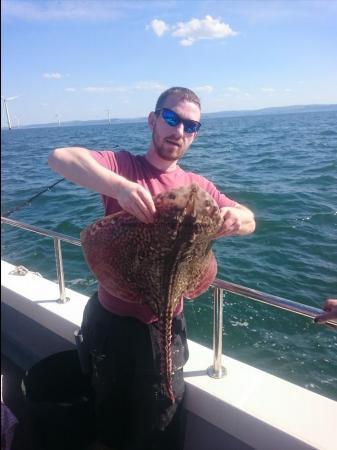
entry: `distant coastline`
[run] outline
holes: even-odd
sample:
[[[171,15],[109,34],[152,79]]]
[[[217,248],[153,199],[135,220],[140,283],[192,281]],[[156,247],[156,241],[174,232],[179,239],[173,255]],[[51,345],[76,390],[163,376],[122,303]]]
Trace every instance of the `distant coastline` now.
[[[285,114],[312,112],[322,112],[337,111],[337,104],[313,104],[311,105],[299,105],[279,107],[271,107],[253,110],[222,111],[218,112],[201,114],[204,119],[222,118],[246,116]],[[78,120],[61,122],[61,126],[75,126],[98,125],[104,125],[108,124],[108,119],[99,119],[97,120]],[[130,123],[139,123],[148,121],[146,117],[140,117],[138,118],[111,118],[110,121],[111,125],[115,124]],[[49,123],[24,125],[20,126],[21,129],[59,127],[58,123],[54,122]],[[3,130],[8,127],[4,126],[0,128]]]

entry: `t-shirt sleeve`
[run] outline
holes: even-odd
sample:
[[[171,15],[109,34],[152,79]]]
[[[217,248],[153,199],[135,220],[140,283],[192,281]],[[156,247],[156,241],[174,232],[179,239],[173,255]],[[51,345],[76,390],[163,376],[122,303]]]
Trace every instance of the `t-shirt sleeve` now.
[[[93,158],[100,164],[104,167],[114,172],[117,172],[118,168],[118,166],[115,153],[112,151],[98,151],[92,150],[90,153]]]

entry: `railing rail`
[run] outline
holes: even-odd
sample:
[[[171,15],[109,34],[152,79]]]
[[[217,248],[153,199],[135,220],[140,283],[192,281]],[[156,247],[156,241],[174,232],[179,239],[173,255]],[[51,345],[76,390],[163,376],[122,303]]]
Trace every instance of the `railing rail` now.
[[[81,246],[81,242],[80,239],[76,238],[66,235],[50,230],[48,230],[28,224],[4,217],[1,216],[1,223],[7,224],[12,226],[36,233],[47,237],[59,239],[61,241],[67,242],[74,245]]]
[[[214,378],[222,378],[226,373],[226,369],[221,365],[222,351],[223,302],[223,292],[233,293],[250,299],[256,301],[313,319],[318,315],[323,313],[323,310],[296,302],[280,297],[262,292],[222,280],[216,279],[212,285],[213,289],[214,305],[213,338],[213,364],[208,370],[208,374]],[[1,223],[39,234],[54,239],[55,255],[60,297],[60,302],[64,303],[69,300],[65,292],[65,287],[62,257],[61,241],[67,242],[74,245],[81,246],[81,241],[79,239],[24,223],[11,219],[5,217],[1,217]],[[329,326],[337,327],[337,319],[331,319],[325,324]]]
[[[217,279],[213,282],[213,286],[218,289],[231,293],[246,297],[256,301],[264,303],[297,314],[311,318],[315,318],[318,314],[323,313],[321,309],[307,305],[269,294],[249,288],[229,282]]]
[[[54,244],[56,267],[60,297],[59,300],[62,304],[70,300],[66,295],[63,265],[61,243],[61,241],[67,242],[74,245],[81,246],[81,242],[79,239],[75,238],[50,230],[48,230],[28,224],[4,217],[1,217],[1,223],[5,224],[51,238],[54,240]]]

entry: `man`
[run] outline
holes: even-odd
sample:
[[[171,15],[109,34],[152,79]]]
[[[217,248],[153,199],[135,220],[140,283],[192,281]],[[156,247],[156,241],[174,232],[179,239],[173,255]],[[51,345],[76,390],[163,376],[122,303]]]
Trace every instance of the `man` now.
[[[146,305],[137,305],[122,301],[111,295],[99,285],[98,294],[90,299],[84,313],[82,330],[91,354],[93,384],[95,388],[98,438],[112,449],[143,450],[179,450],[183,445],[179,418],[184,390],[182,367],[188,359],[188,353],[183,308],[183,298],[175,313],[172,328],[174,404],[165,397],[158,366],[158,331],[156,327],[156,318]],[[177,163],[188,149],[197,135],[200,125],[201,108],[199,99],[195,93],[185,88],[174,87],[162,93],[157,102],[155,110],[148,115],[148,125],[152,132],[152,139],[145,156],[136,156],[124,151],[114,153],[108,151],[94,152],[78,147],[55,149],[49,157],[49,165],[56,171],[71,181],[102,194],[106,215],[123,209],[145,223],[152,223],[155,212],[153,197],[160,192],[196,182],[214,198],[221,209],[223,225],[219,236],[251,234],[255,228],[254,215],[249,209],[221,194],[211,182],[199,175],[183,171]],[[214,263],[192,297],[205,290],[217,271]]]

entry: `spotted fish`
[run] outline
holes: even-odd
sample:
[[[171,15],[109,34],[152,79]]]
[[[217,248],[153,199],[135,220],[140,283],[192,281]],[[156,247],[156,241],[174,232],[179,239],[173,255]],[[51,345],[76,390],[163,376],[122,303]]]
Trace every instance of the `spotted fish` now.
[[[82,247],[87,262],[96,278],[109,293],[127,302],[147,304],[158,318],[161,340],[160,344],[161,354],[161,373],[164,378],[168,397],[174,402],[172,383],[172,321],[174,312],[182,297],[196,289],[205,275],[214,256],[211,249],[212,241],[218,233],[222,223],[219,207],[211,196],[196,184],[192,184],[158,194],[154,199],[156,210],[153,224],[146,224],[124,211],[110,215],[92,224],[81,232]]]

